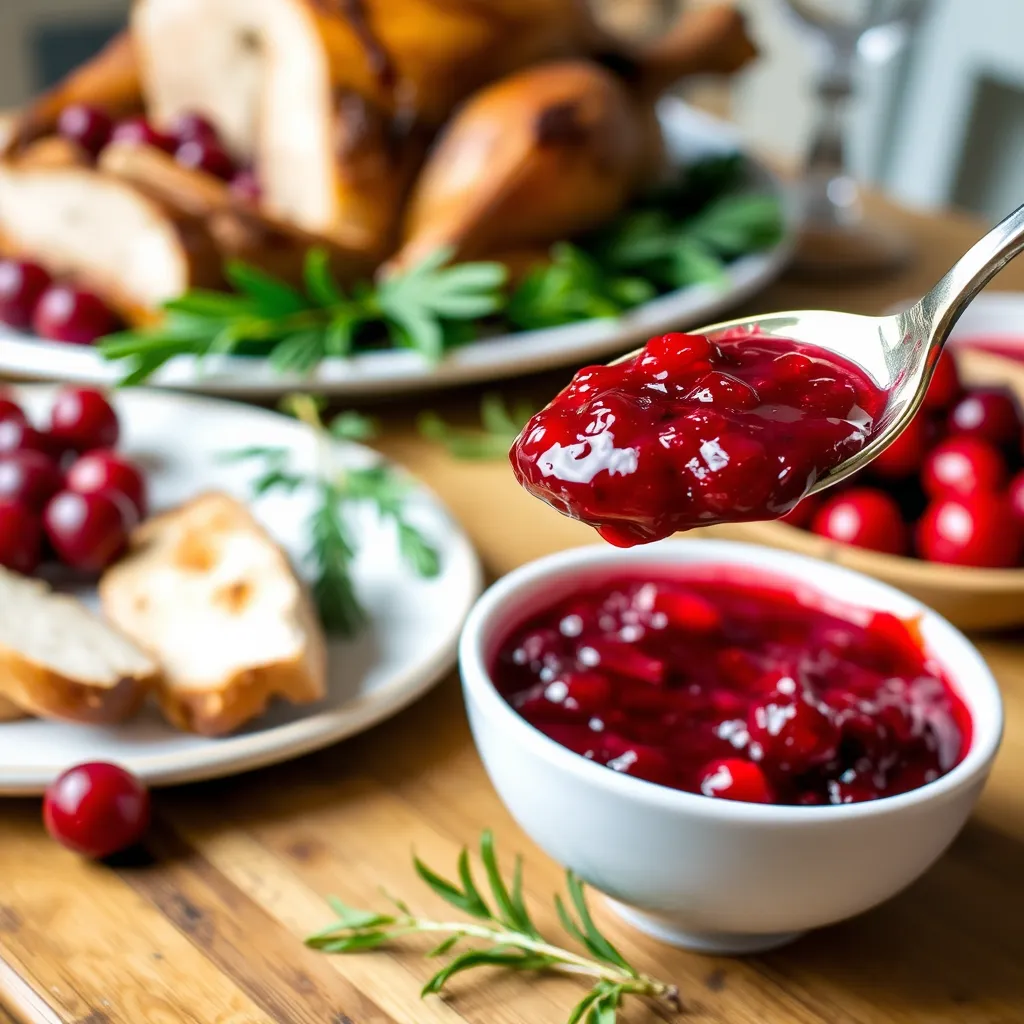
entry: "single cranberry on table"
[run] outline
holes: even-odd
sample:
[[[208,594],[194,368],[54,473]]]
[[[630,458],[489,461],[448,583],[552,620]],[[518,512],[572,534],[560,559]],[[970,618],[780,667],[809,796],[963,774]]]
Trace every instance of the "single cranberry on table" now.
[[[931,503],[915,528],[918,554],[929,561],[955,565],[989,568],[1009,568],[1018,564],[1024,544],[1024,530],[1014,515],[1008,497],[980,492],[967,497],[943,497]]]
[[[37,334],[51,340],[80,345],[90,345],[100,338],[117,330],[120,325],[120,320],[107,304],[92,292],[66,284],[53,284],[41,297],[35,309],[32,325]]]
[[[40,560],[42,541],[42,527],[37,513],[22,501],[0,498],[0,566],[26,575],[34,572]]]
[[[922,469],[922,484],[928,495],[934,498],[949,494],[967,496],[980,492],[996,493],[1005,485],[1008,474],[1006,462],[999,450],[983,440],[968,436],[954,436],[940,443],[929,452]]]
[[[976,437],[1001,447],[1005,446],[1019,449],[1023,429],[1016,401],[1010,392],[1002,388],[976,388],[969,390],[949,411],[948,422],[950,433]]]
[[[22,502],[30,508],[40,510],[52,495],[62,487],[62,476],[58,465],[47,453],[34,449],[21,449],[13,451],[0,453],[0,500],[13,500]]]
[[[518,480],[526,489],[560,511],[593,525],[608,542],[624,546],[655,540],[680,530],[717,523],[778,518],[789,511],[819,477],[866,445],[874,418],[884,406],[885,396],[856,366],[797,342],[742,331],[710,339],[702,336],[670,334],[652,338],[635,358],[619,365],[584,368],[550,405],[532,418],[509,453]]]
[[[102,391],[86,387],[66,387],[59,392],[52,406],[49,432],[51,436],[69,447],[78,451],[113,448],[119,439],[120,429],[117,415]]]
[[[175,151],[175,160],[183,167],[204,172],[226,181],[232,179],[236,172],[236,167],[230,155],[215,141],[192,139],[180,143]]]
[[[849,489],[825,501],[811,521],[811,530],[816,534],[838,542],[894,555],[904,555],[908,546],[908,533],[898,505],[893,498],[884,492],[873,488],[862,487]]]
[[[762,770],[755,764],[749,761],[734,758],[714,762],[705,767],[701,775],[699,790],[705,796],[751,803],[774,803],[769,785]]]
[[[65,847],[90,858],[98,859],[110,856],[137,843],[144,835],[149,823],[151,810],[149,791],[135,776],[120,766],[102,762],[93,762],[76,766],[64,772],[47,788],[43,805],[44,824],[50,836]]]
[[[169,135],[159,130],[144,117],[139,116],[120,121],[115,125],[111,134],[110,142],[153,147],[168,152],[173,152],[177,145],[177,141]]]
[[[929,439],[929,420],[920,412],[894,440],[875,457],[870,464],[871,470],[875,475],[889,479],[898,479],[912,475],[920,468],[927,452]]]
[[[61,561],[70,567],[89,572],[98,572],[112,563],[126,549],[129,530],[135,523],[132,506],[125,497],[114,492],[83,494],[68,490],[61,490],[47,504],[43,513],[43,522],[48,540]]]
[[[728,567],[692,572],[680,565],[647,578],[625,575],[579,585],[583,588],[542,609],[501,637],[489,670],[495,687],[515,712],[545,735],[595,764],[667,786],[710,797],[792,805],[815,805],[884,797],[923,785],[949,771],[966,754],[970,733],[963,703],[922,650],[910,628],[892,615],[816,604],[790,582],[748,576]],[[663,594],[696,597],[716,611],[716,628],[699,632],[667,619]],[[657,682],[606,671],[594,654],[625,647],[638,662],[662,665]]]
[[[89,494],[103,491],[120,493],[130,501],[139,519],[146,515],[147,506],[145,477],[138,466],[109,449],[99,449],[84,453],[71,466],[66,474],[65,485],[67,489],[82,494]]]
[[[110,140],[113,124],[112,120],[106,112],[97,107],[86,104],[77,103],[65,107],[58,118],[57,129],[60,135],[78,145],[93,157],[97,156]]]
[[[962,392],[962,387],[955,359],[949,350],[943,350],[940,355],[923,401],[923,409],[928,412],[943,412],[953,404]]]
[[[40,299],[51,283],[50,275],[40,266],[34,262],[8,259],[2,259],[0,263],[0,321],[16,328],[23,329],[30,327],[33,315]]]

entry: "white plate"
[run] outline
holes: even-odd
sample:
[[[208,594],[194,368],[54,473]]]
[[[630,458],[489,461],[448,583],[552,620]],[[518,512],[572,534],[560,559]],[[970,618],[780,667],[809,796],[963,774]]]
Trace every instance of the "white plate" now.
[[[222,776],[285,760],[339,741],[388,717],[425,692],[454,664],[457,639],[464,618],[481,588],[481,569],[469,541],[435,496],[420,486],[409,495],[409,517],[441,552],[441,576],[430,581],[417,578],[400,564],[390,530],[369,513],[359,530],[360,549],[353,573],[357,591],[371,618],[369,627],[356,641],[329,643],[329,697],[320,704],[302,707],[278,704],[243,732],[226,738],[209,739],[175,731],[149,706],[133,721],[108,728],[34,720],[0,724],[0,794],[38,794],[65,767],[91,759],[120,762],[151,784],[167,784]],[[153,507],[166,508],[207,490],[220,489],[246,499],[256,467],[219,461],[221,453],[249,445],[288,446],[298,466],[312,467],[316,446],[312,432],[287,417],[233,403],[138,388],[115,396],[123,430],[123,450],[148,468]],[[255,515],[298,564],[306,542],[303,522],[309,503],[300,493],[292,497],[270,495],[252,505]],[[53,388],[34,384],[20,391],[27,408],[37,417],[48,408]],[[338,443],[338,462],[354,465],[377,461],[377,455],[360,445]],[[87,600],[95,597],[90,587],[79,592]]]
[[[614,320],[593,320],[555,328],[491,337],[451,352],[439,365],[431,366],[417,353],[403,350],[366,353],[347,359],[329,358],[308,378],[276,374],[265,359],[231,356],[208,359],[201,374],[191,356],[172,360],[151,379],[153,385],[227,395],[277,395],[301,385],[336,396],[369,396],[505,378],[559,366],[583,363],[629,349],[654,333],[706,325],[769,283],[783,268],[791,251],[796,219],[794,202],[777,177],[764,166],[752,161],[752,189],[777,194],[782,202],[786,229],[783,240],[772,249],[741,258],[726,268],[726,285],[696,285],[661,296]],[[125,370],[102,360],[94,350],[44,341],[0,327],[0,374],[39,379],[56,379],[113,384]],[[742,145],[734,127],[672,99],[665,99],[659,111],[669,150],[676,163],[685,164],[704,156],[739,151]]]

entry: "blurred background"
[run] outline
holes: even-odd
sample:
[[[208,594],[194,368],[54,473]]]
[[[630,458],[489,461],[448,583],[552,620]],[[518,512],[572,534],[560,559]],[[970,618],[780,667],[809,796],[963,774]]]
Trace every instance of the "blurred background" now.
[[[876,185],[907,205],[924,208],[956,205],[994,220],[1015,206],[1024,189],[1024,5],[1018,0],[932,0],[913,29],[889,26],[874,30],[859,43],[858,92],[850,112],[850,163],[858,178]],[[762,58],[723,92],[695,87],[697,101],[734,119],[754,148],[785,163],[796,164],[806,149],[815,117],[814,88],[816,57],[814,41],[784,0],[740,0],[762,49]],[[1,0],[0,5],[0,107],[15,106],[96,51],[124,22],[129,0]],[[605,21],[626,33],[645,34],[672,16],[679,0],[593,0]],[[817,0],[817,7],[843,6],[843,0]]]

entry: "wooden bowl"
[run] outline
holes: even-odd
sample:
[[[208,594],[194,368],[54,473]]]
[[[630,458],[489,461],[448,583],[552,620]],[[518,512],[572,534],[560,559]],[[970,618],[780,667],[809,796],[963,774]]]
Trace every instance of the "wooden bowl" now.
[[[712,528],[715,535],[778,547],[839,564],[870,575],[899,588],[930,606],[958,627],[971,630],[991,630],[1024,625],[1024,568],[988,569],[943,565],[906,557],[888,555],[834,542],[781,522],[753,522]],[[996,384],[1010,387],[1024,408],[1024,365],[1002,357],[969,350],[959,350],[957,360],[962,379],[969,384]]]

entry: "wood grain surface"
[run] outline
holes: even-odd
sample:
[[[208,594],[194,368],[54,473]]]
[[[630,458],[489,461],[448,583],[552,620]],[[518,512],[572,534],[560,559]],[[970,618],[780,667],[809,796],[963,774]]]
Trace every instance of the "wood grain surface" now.
[[[86,863],[45,838],[36,800],[0,800],[0,998],[15,1021],[54,1024],[561,1024],[580,991],[574,981],[482,974],[457,981],[451,999],[420,1001],[417,991],[432,969],[415,948],[332,958],[305,949],[301,937],[331,920],[322,897],[331,892],[356,905],[377,906],[381,885],[427,914],[442,908],[410,871],[411,850],[441,868],[491,825],[507,860],[516,849],[526,854],[527,893],[542,927],[558,932],[550,901],[562,872],[523,836],[497,801],[471,744],[454,672],[435,691],[391,721],[353,740],[289,764],[224,781],[164,791],[156,796],[156,825],[143,853],[111,866]],[[678,983],[687,1024],[1020,1024],[1024,1016],[1024,650],[1016,636],[999,636],[981,644],[1004,689],[1008,728],[1004,746],[978,812],[949,853],[914,887],[875,911],[765,956],[733,960],[682,953],[656,943],[617,923],[596,899],[596,917],[640,968]],[[518,491],[505,465],[460,463],[416,437],[410,426],[417,407],[469,418],[480,395],[472,389],[381,411],[387,429],[381,447],[433,486],[467,528],[493,577],[545,552],[593,540],[589,531],[554,514]],[[750,310],[819,306],[874,312],[927,286],[979,233],[978,224],[953,216],[922,218],[884,207],[887,218],[911,231],[920,252],[916,265],[896,280],[835,288],[784,281],[748,304]],[[508,390],[544,397],[566,374],[509,386]],[[670,1019],[638,1005],[625,1015],[634,1024]],[[1024,287],[1024,265],[1006,272],[1001,287]]]

